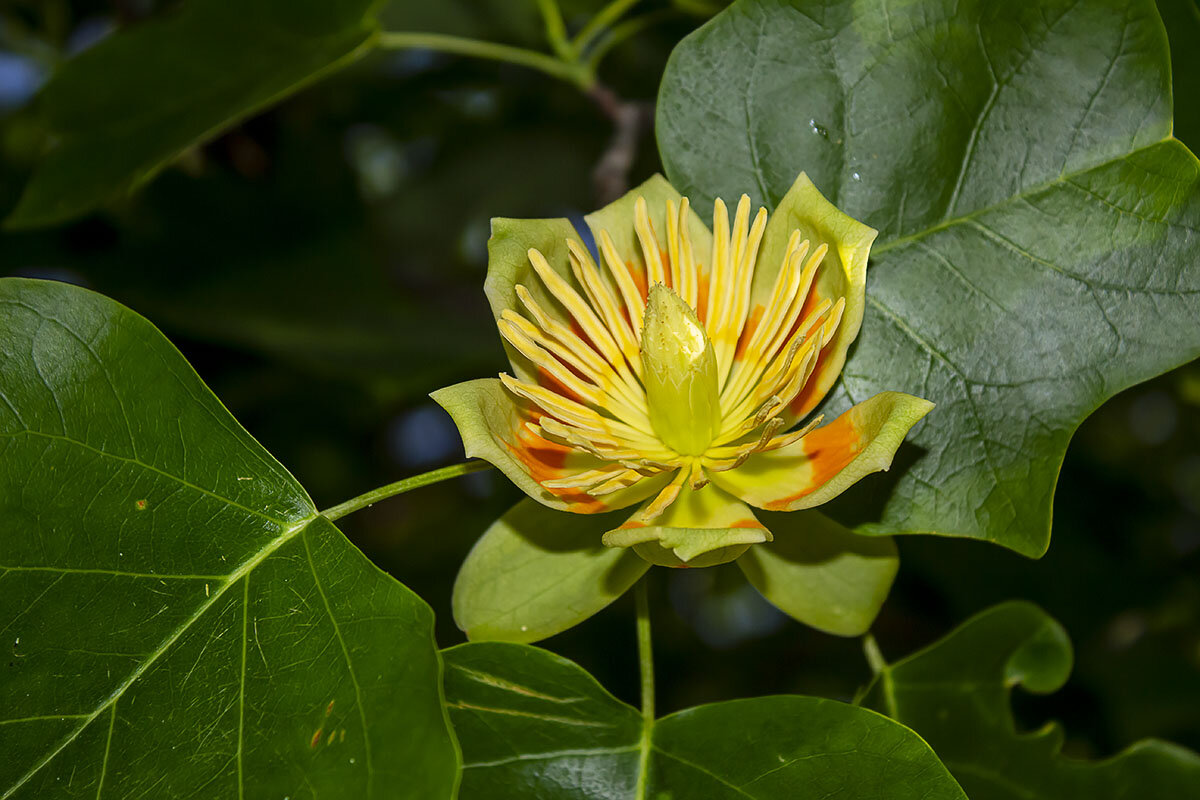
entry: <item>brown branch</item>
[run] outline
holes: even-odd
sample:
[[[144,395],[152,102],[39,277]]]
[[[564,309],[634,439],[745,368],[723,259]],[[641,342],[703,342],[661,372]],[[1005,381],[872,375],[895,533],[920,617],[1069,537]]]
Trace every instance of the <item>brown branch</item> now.
[[[614,128],[612,138],[593,171],[592,177],[597,204],[602,206],[614,201],[629,190],[629,175],[636,157],[640,139],[652,129],[654,105],[651,101],[623,100],[612,90],[600,84],[595,84],[587,94],[612,123]]]

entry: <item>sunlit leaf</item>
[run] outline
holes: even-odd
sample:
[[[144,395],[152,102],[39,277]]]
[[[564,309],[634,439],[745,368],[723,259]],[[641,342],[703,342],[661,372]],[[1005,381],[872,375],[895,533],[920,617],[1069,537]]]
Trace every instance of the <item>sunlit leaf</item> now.
[[[1031,556],[1046,550],[1055,480],[1070,436],[1086,414],[1114,393],[1200,355],[1200,204],[1197,160],[1171,134],[1170,70],[1163,25],[1151,1],[1082,3],[927,0],[899,5],[881,0],[827,4],[779,0],[739,0],[681,43],[674,52],[660,92],[657,129],[667,175],[700,209],[743,192],[772,208],[802,169],[837,207],[881,231],[871,253],[864,324],[827,413],[886,390],[906,391],[937,403],[897,457],[893,481],[871,481],[840,499],[834,516],[869,533],[931,532],[992,540]]]
[[[630,798],[741,798],[803,800],[840,796],[966,800],[964,794],[923,741],[907,729],[869,711],[835,701],[799,696],[777,696],[699,706],[667,716],[647,727],[639,711],[613,698],[582,668],[552,653],[522,644],[478,643],[445,650],[447,703],[464,752],[462,799],[575,798],[626,800]]]
[[[6,749],[0,764],[0,797],[9,798],[156,796],[271,797],[324,795],[428,798],[449,795],[456,779],[455,750],[442,707],[431,611],[417,596],[373,566],[315,509],[301,485],[239,426],[176,350],[145,319],[99,295],[59,283],[8,279],[0,281],[0,571],[0,627],[12,652],[0,667],[0,730]]]

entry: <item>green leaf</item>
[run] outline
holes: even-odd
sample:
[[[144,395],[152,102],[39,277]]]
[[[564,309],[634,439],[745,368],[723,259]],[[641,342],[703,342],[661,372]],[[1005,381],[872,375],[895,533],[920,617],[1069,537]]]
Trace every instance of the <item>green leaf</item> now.
[[[497,800],[536,798],[706,798],[771,798],[886,797],[890,800],[966,798],[926,744],[909,730],[869,711],[830,700],[797,696],[776,696],[705,705],[670,715],[647,727],[638,711],[612,697],[591,676],[575,664],[549,652],[524,645],[476,642],[445,651],[447,703],[465,755],[461,798]]]
[[[928,741],[974,800],[1063,800],[1068,797],[1095,800],[1158,800],[1197,796],[1200,791],[1200,757],[1180,747],[1160,741],[1144,740],[1105,761],[1085,762],[1060,755],[1064,733],[1054,722],[1031,734],[1017,733],[1009,704],[1010,691],[1015,684],[1037,693],[1050,693],[1064,685],[1072,666],[1071,646],[1064,630],[1040,608],[1025,602],[1009,602],[980,613],[931,646],[890,666],[883,665],[865,697],[867,703],[917,731]]]
[[[814,4],[776,0],[739,0],[681,43],[671,57],[660,94],[657,128],[663,161],[673,184],[704,209],[715,195],[732,197],[744,191],[773,208],[802,170],[837,207],[881,231],[872,251],[864,323],[827,413],[886,390],[905,391],[934,401],[938,407],[900,452],[893,482],[872,481],[843,497],[834,515],[868,533],[930,532],[992,540],[1031,556],[1046,550],[1055,480],[1071,433],[1091,410],[1120,390],[1200,355],[1200,205],[1197,161],[1171,134],[1170,72],[1163,25],[1151,1],[1013,4],[990,0]]]
[[[524,499],[489,527],[467,556],[454,585],[453,606],[455,621],[471,640],[536,641],[568,629],[597,613],[632,586],[651,565],[630,550],[607,548],[600,543],[604,532],[624,521],[628,512],[596,515],[573,514],[549,509],[530,499]]]
[[[432,638],[432,612],[418,597],[370,564],[314,507],[299,483],[239,426],[176,350],[146,320],[100,295],[56,282],[0,280],[0,568],[0,629],[7,638],[0,697],[5,757],[0,763],[0,798],[188,795],[270,797],[317,795],[440,797],[451,794],[456,778],[456,751],[441,704],[439,659]]]
[[[353,60],[370,50],[377,28],[373,15],[380,0],[350,0],[331,4],[322,0],[197,0],[179,10],[117,34],[65,63],[41,93],[37,109],[46,134],[55,142],[35,172],[6,225],[15,228],[52,224],[89,211],[116,195],[132,191],[190,147],[211,137],[222,129]]]
[[[753,546],[736,562],[752,584],[768,601],[799,621],[826,632],[844,636],[857,636],[868,630],[886,598],[899,566],[895,544],[891,539],[858,536],[817,511],[799,511],[784,513],[759,512],[760,519],[775,535],[774,541]]]

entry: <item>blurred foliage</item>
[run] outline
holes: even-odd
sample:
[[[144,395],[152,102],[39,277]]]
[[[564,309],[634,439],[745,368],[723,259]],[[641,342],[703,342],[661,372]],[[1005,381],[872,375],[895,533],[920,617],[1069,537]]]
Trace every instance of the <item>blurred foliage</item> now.
[[[489,217],[579,216],[595,206],[591,173],[612,135],[610,121],[578,90],[519,67],[414,51],[375,54],[190,152],[138,195],[81,220],[43,231],[3,234],[0,274],[58,278],[97,289],[148,316],[173,340],[238,419],[326,506],[390,480],[460,458],[461,450],[449,419],[423,396],[439,386],[501,370],[504,361],[482,292]],[[1018,728],[1033,729],[1052,716],[1064,720],[1068,754],[1104,755],[1149,734],[1200,749],[1200,366],[1195,363],[1117,396],[1083,424],[1068,452],[1057,494],[1051,551],[1036,563],[987,543],[905,536],[898,581],[874,629],[885,655],[899,656],[935,640],[976,611],[1011,597],[1032,600],[1063,624],[1076,646],[1076,668],[1065,688],[1049,697],[1015,696]],[[870,673],[857,641],[828,636],[787,621],[755,594],[735,567],[654,572],[660,710],[774,692],[801,692],[849,699]],[[442,645],[463,641],[449,616],[452,580],[470,544],[519,494],[495,473],[481,473],[397,498],[341,522],[368,555],[434,605]],[[31,95],[60,60],[116,25],[130,25],[167,3],[150,0],[6,0],[0,15],[0,211],[12,208],[40,142],[21,114]],[[534,0],[397,2],[381,12],[385,28],[436,30],[544,49]],[[624,598],[585,624],[547,641],[546,647],[578,661],[621,699],[636,701],[637,675],[632,598]],[[668,53],[716,4],[678,1],[673,15],[615,48],[600,71],[602,80],[627,99],[653,99]],[[1199,148],[1194,98],[1197,25],[1194,0],[1162,0],[1174,53],[1178,137]],[[651,136],[642,137],[630,179],[637,182],[660,168]]]

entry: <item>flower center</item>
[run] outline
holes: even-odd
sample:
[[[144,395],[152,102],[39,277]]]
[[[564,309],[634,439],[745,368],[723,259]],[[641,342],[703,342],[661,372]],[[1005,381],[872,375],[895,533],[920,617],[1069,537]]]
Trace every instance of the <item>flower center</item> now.
[[[657,283],[648,294],[640,350],[651,425],[663,443],[682,455],[696,456],[703,455],[721,430],[720,399],[717,362],[713,346],[693,309],[672,290]]]

